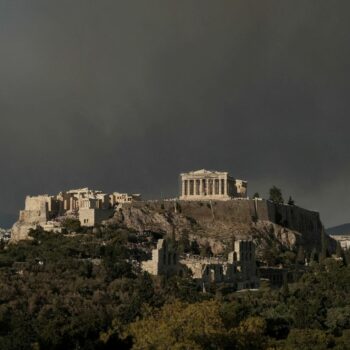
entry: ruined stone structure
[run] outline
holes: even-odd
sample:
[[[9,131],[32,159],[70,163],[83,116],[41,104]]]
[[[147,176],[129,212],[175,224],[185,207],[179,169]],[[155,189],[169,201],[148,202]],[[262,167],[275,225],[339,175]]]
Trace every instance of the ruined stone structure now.
[[[122,204],[129,203],[136,201],[140,201],[141,199],[141,195],[139,194],[132,194],[113,192],[115,193],[110,194],[109,196],[109,200],[112,207]]]
[[[200,287],[208,288],[214,284],[216,285],[225,283],[238,290],[259,287],[259,280],[257,276],[255,253],[255,246],[253,242],[241,240],[235,242],[233,251],[229,253],[228,259],[216,257],[207,258],[187,255],[179,260],[178,257],[177,246],[172,241],[162,239],[158,241],[157,248],[152,251],[152,259],[142,263],[142,269],[153,275],[160,275],[167,276],[183,274],[189,271],[192,277]]]
[[[341,248],[345,250],[349,250],[350,248],[350,234],[348,235],[330,235],[330,237],[339,242],[341,246]]]
[[[287,269],[282,267],[283,266],[276,267],[278,266],[262,266],[260,267],[259,268],[259,274],[260,278],[269,281],[271,287],[280,287],[284,284],[283,283],[288,281],[287,277],[288,275],[288,271]]]
[[[60,204],[60,209],[61,213],[68,212],[77,212],[80,208],[91,209],[108,209],[110,206],[109,199],[109,195],[104,193],[101,191],[90,190],[89,188],[84,188],[80,189],[72,190],[65,192],[61,192],[56,198]]]
[[[109,208],[104,209],[96,208],[80,208],[79,211],[79,219],[81,226],[90,227],[94,227],[94,226],[99,224],[103,221],[108,219],[113,215],[114,211],[113,209]]]
[[[129,203],[140,198],[140,195],[134,195],[122,194],[118,197],[116,192],[111,195],[98,191],[92,190],[88,188],[80,188],[82,189],[70,190],[66,192],[61,192],[57,195],[52,196],[48,195],[30,196],[26,197],[24,210],[20,211],[19,221],[15,223],[12,229],[12,241],[17,241],[23,239],[27,239],[30,229],[34,229],[39,226],[43,227],[45,230],[59,232],[60,222],[56,221],[57,217],[68,216],[72,216],[78,218],[82,226],[92,227],[111,217],[114,212],[115,203],[125,202]]]
[[[212,284],[217,284],[224,283],[232,285],[236,290],[255,288],[259,288],[259,280],[257,276],[255,250],[255,246],[252,241],[244,240],[239,240],[234,243],[234,250],[228,254],[228,259],[216,258],[202,258],[197,256],[187,257],[180,260],[180,263],[188,268],[192,273],[193,277],[199,285],[202,285],[208,287]]]
[[[202,169],[200,170],[180,174],[181,180],[181,191],[180,200],[228,200],[234,198],[243,198],[247,196],[247,182],[242,180],[235,179],[226,172],[210,171]]]
[[[157,248],[152,251],[152,260],[144,261],[142,264],[142,269],[153,275],[163,275],[168,277],[172,275],[176,275],[180,273],[181,269],[179,265],[179,258],[176,244],[170,240],[160,239],[157,244]]]

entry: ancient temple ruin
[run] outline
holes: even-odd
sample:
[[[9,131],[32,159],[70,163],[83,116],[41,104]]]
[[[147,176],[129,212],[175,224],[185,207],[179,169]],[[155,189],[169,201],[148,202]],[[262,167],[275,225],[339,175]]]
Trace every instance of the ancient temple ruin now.
[[[30,229],[34,229],[39,226],[48,231],[60,232],[61,222],[57,219],[61,217],[73,217],[79,219],[81,226],[92,227],[101,223],[111,217],[116,209],[125,204],[129,204],[135,201],[141,200],[140,194],[131,194],[115,192],[110,194],[87,188],[80,188],[67,191],[61,192],[56,195],[51,195],[27,196],[25,200],[25,209],[20,211],[19,219],[14,225],[12,229],[14,240],[27,239]]]
[[[247,181],[235,179],[228,174],[228,172],[210,171],[203,169],[180,174],[181,180],[181,189],[180,200],[228,200],[234,198],[243,198],[247,196]]]

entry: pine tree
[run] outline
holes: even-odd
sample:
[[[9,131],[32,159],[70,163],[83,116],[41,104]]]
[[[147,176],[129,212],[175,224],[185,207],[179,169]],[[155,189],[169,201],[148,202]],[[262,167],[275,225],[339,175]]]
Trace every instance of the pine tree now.
[[[293,200],[291,196],[289,196],[288,203],[288,205],[293,206],[295,205],[295,201]]]
[[[277,204],[283,204],[284,202],[282,195],[282,193],[281,189],[280,189],[275,186],[274,186],[270,189],[269,194],[269,200]]]

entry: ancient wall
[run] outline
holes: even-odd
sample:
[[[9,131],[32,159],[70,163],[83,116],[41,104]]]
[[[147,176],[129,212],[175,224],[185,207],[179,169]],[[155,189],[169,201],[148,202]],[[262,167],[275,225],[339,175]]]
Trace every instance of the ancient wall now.
[[[236,239],[248,239],[259,235],[270,239],[272,235],[283,245],[289,248],[302,243],[310,249],[320,247],[322,225],[318,213],[295,206],[285,205],[278,205],[266,200],[254,200],[239,199],[227,201],[176,201],[151,201],[135,202],[124,207],[115,214],[114,221],[117,223],[139,231],[148,230],[166,233],[170,235],[174,233],[178,236],[186,232],[201,238],[211,240],[211,247],[218,242],[227,244],[234,234]],[[222,249],[218,246],[216,253]]]
[[[157,244],[157,248],[152,251],[152,259],[142,263],[142,269],[153,275],[163,275],[167,276],[176,275],[180,273],[179,258],[177,248],[170,239],[160,239]]]
[[[194,219],[202,224],[210,224],[214,221],[220,223],[238,225],[250,225],[256,220],[265,221],[269,221],[296,231],[303,232],[320,232],[322,225],[320,220],[319,213],[301,208],[296,206],[284,205],[278,205],[266,200],[250,200],[240,199],[242,200],[220,201],[205,202],[197,201],[178,201],[177,203],[170,201],[158,201],[133,203],[131,207],[141,209],[143,208],[160,213],[166,213],[175,212]]]
[[[113,214],[113,210],[105,209],[96,209],[84,208],[80,208],[79,213],[79,220],[82,226],[91,227],[98,225],[102,223],[102,221],[109,219],[112,214]]]

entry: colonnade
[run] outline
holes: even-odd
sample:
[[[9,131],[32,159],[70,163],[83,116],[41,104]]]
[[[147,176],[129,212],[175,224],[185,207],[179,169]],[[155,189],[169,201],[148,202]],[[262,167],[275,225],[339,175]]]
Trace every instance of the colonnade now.
[[[193,196],[227,196],[227,189],[228,187],[227,178],[190,178],[186,179],[182,179],[182,197]]]

